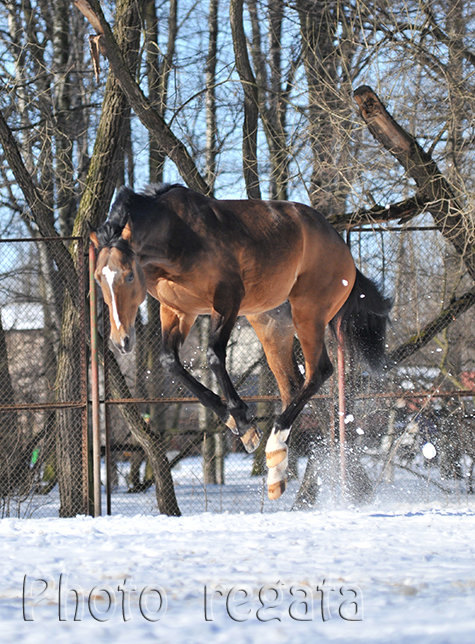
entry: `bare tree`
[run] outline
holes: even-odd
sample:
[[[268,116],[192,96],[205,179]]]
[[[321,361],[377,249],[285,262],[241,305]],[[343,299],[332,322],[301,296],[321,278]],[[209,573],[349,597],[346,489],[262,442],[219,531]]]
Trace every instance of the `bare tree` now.
[[[101,46],[107,57],[116,78],[130,105],[165,153],[177,166],[185,180],[189,185],[204,193],[208,192],[209,188],[196,167],[187,149],[166,124],[162,116],[150,103],[135,80],[110,27],[104,16],[99,2],[92,0],[88,3],[81,0],[76,0],[75,4],[91,22],[97,33]]]
[[[237,71],[241,80],[244,96],[244,116],[242,142],[243,158],[243,175],[245,180],[248,198],[261,198],[257,157],[258,112],[258,96],[255,77],[250,64],[243,24],[243,0],[230,0],[230,22],[233,35],[234,56]]]

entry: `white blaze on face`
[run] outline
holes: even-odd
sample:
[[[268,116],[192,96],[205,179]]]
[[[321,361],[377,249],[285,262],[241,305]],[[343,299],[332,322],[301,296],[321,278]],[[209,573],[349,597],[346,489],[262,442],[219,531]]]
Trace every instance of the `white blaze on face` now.
[[[121,323],[118,312],[115,296],[113,289],[113,283],[116,275],[116,271],[112,271],[108,266],[104,266],[102,272],[107,282],[111,296],[112,315],[116,326],[118,331],[120,329]]]

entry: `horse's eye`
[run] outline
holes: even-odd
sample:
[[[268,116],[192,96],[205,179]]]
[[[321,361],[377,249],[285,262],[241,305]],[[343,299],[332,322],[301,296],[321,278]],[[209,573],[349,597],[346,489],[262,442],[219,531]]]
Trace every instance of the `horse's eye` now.
[[[135,273],[131,272],[126,275],[125,280],[126,282],[130,283],[134,281],[134,274]]]

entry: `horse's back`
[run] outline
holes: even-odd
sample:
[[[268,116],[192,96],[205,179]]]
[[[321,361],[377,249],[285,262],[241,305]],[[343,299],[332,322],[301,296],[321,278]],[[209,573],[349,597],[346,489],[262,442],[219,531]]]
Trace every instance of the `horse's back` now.
[[[312,208],[294,201],[217,201],[222,215],[228,211],[240,222],[243,235],[234,237],[232,243],[238,250],[245,289],[241,312],[246,313],[273,308],[292,296],[302,296],[319,300],[322,308],[322,318],[329,321],[345,300],[353,285],[355,277],[354,263],[348,248],[340,236],[321,214]]]
[[[174,186],[158,197],[157,203],[171,214],[171,221],[178,221],[191,232],[187,237],[180,234],[181,246],[192,236],[192,246],[188,251],[182,246],[183,272],[178,262],[175,275],[163,278],[159,299],[167,301],[173,295],[177,308],[187,307],[199,314],[206,311],[213,301],[213,289],[224,284],[232,285],[232,290],[243,292],[240,314],[254,314],[275,308],[290,298],[316,298],[321,301],[322,317],[326,320],[336,307],[340,307],[354,283],[354,264],[346,244],[323,216],[311,207],[296,202],[249,200],[219,200],[202,195],[184,187]],[[176,223],[172,226],[178,230],[180,226]],[[193,303],[188,302],[192,295]]]
[[[289,252],[294,252],[294,245],[301,246],[304,236],[310,234],[315,239],[320,239],[323,243],[332,245],[341,243],[341,239],[334,229],[318,211],[301,203],[275,200],[242,200],[214,199],[180,185],[173,185],[165,192],[159,195],[159,204],[167,207],[208,246],[212,245],[250,250],[257,249],[261,255],[267,252],[284,256]]]

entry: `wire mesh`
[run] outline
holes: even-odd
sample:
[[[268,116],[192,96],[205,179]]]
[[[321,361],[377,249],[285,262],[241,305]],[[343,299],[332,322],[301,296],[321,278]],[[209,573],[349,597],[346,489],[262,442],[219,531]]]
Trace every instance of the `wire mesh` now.
[[[352,231],[351,248],[360,270],[377,281],[394,303],[388,337],[388,354],[394,357],[401,345],[408,346],[432,324],[433,332],[418,349],[375,378],[349,356],[346,365],[347,405],[346,416],[348,496],[352,501],[364,501],[397,484],[401,477],[447,495],[472,492],[475,451],[473,409],[475,376],[473,309],[468,306],[449,320],[441,314],[470,291],[471,284],[460,263],[436,231]],[[240,442],[163,369],[159,361],[160,341],[159,304],[148,298],[140,309],[137,321],[137,348],[131,356],[117,356],[103,339],[100,376],[103,510],[118,513],[268,512],[321,505],[341,495],[337,448],[333,439],[338,422],[337,385],[332,377],[301,413],[292,433],[288,491],[276,502],[266,497],[264,441],[254,454],[246,454]],[[63,281],[48,253],[48,245],[64,241],[2,241],[0,273],[0,389],[1,509],[3,516],[68,516],[89,511],[88,485],[89,457],[86,445],[87,400],[85,359],[86,343],[85,313],[72,312],[64,295]],[[270,431],[275,413],[280,409],[277,388],[258,341],[244,317],[238,320],[227,350],[227,366],[236,387],[248,403],[264,434]],[[203,383],[219,392],[205,361],[209,321],[205,315],[198,320],[181,352],[185,366]],[[103,338],[108,337],[107,316],[99,305],[99,329]],[[332,337],[328,335],[329,352],[335,364],[337,351]],[[297,360],[302,361],[296,342]]]
[[[57,271],[51,251],[54,244],[69,243],[73,240],[22,239],[18,240],[1,240],[0,299],[0,450],[1,512],[3,516],[45,515],[51,512],[67,516],[87,511],[87,455],[85,451],[87,427],[87,393],[84,314],[85,303],[76,310],[65,296],[62,276]],[[80,265],[77,278],[84,294],[84,274]]]
[[[353,231],[350,241],[359,269],[377,281],[394,303],[387,350],[391,357],[433,323],[433,339],[402,362],[392,365],[383,376],[373,377],[353,359],[347,360],[347,458],[350,499],[364,501],[402,474],[414,480],[426,480],[430,473],[434,488],[450,494],[457,490],[471,491],[473,456],[473,396],[474,374],[473,311],[468,310],[448,323],[441,313],[468,290],[471,283],[452,253],[436,230]],[[338,418],[336,383],[331,380],[323,387],[318,398],[308,405],[295,425],[290,449],[293,453],[288,492],[277,502],[267,501],[262,450],[247,456],[238,440],[220,426],[203,407],[186,399],[190,395],[161,368],[158,358],[160,338],[157,304],[151,300],[140,310],[138,346],[134,357],[117,358],[143,418],[169,454],[176,495],[181,512],[218,511],[270,511],[315,505],[324,494],[340,495],[338,457],[331,438]],[[239,319],[228,346],[227,365],[240,394],[247,400],[261,427],[268,432],[279,405],[276,386],[253,331],[244,319]],[[146,497],[147,512],[154,506],[152,473],[143,450],[137,446],[119,412],[123,402],[114,406],[114,396],[108,396],[113,450],[114,490],[112,507],[138,507]],[[219,392],[206,363],[208,319],[202,316],[182,349],[183,362],[197,379]],[[335,364],[337,354],[332,337],[327,338]]]

